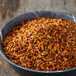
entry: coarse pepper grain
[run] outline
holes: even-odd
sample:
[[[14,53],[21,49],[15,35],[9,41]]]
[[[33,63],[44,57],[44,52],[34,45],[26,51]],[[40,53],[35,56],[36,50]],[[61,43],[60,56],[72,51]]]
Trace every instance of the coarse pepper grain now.
[[[68,21],[60,19],[55,19],[45,18],[44,17],[35,19],[25,22],[23,22],[19,25],[18,25],[7,35],[6,36],[2,42],[3,49],[6,56],[13,62],[23,67],[35,70],[44,71],[49,71],[64,70],[69,69],[75,67],[76,67],[76,24],[70,21]]]

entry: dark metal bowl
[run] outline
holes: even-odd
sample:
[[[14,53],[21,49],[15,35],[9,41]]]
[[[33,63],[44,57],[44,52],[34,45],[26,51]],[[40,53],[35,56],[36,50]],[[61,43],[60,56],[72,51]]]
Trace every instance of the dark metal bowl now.
[[[65,76],[63,75],[68,76],[76,76],[76,67],[74,68],[68,69],[68,70],[54,71],[47,71],[49,72],[42,71],[38,71],[25,68],[18,65],[12,62],[7,58],[3,52],[2,48],[1,41],[6,35],[7,34],[17,25],[21,23],[22,21],[26,21],[37,18],[38,17],[44,17],[53,18],[57,18],[55,19],[60,18],[66,20],[68,20],[74,22],[75,22],[76,19],[75,16],[68,14],[60,12],[45,11],[41,11],[37,12],[32,12],[23,14],[15,17],[9,21],[1,28],[0,33],[0,50],[1,54],[5,60],[9,63],[11,67],[15,69],[15,71],[21,75],[22,76]]]

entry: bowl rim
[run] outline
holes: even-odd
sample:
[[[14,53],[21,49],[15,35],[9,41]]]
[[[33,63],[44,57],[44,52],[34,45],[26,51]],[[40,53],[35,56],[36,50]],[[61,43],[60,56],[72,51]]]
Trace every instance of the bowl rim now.
[[[9,60],[3,52],[3,51],[0,46],[0,53],[1,55],[8,63],[13,65],[14,66],[18,68],[26,71],[26,70],[31,72],[44,73],[48,74],[59,73],[69,72],[75,70],[76,70],[76,67],[70,69],[64,70],[52,71],[39,71],[31,69],[25,68],[16,64]],[[4,26],[8,24],[6,23],[8,23],[14,19],[25,14],[28,14],[38,12],[36,13],[43,12],[49,12],[56,13],[60,13],[64,14],[68,16],[69,16],[73,17],[71,18],[76,17],[71,14],[64,13],[62,12],[50,11],[36,11],[32,12],[28,12],[20,15],[18,15],[14,17],[8,21],[1,27],[0,32],[0,37],[2,41],[2,36],[1,29],[2,31],[3,27],[6,27]]]

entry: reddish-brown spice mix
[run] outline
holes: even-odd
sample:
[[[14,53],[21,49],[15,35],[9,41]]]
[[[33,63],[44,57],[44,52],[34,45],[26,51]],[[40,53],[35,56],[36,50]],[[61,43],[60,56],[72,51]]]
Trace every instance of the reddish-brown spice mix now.
[[[68,21],[60,19],[54,19],[46,18],[42,17],[44,18],[39,18],[35,19],[25,22],[23,22],[19,25],[14,28],[12,32],[11,32],[6,36],[2,42],[3,49],[6,56],[13,62],[23,67],[36,70],[45,71],[51,71],[62,70],[69,69],[75,67],[76,67],[76,24],[70,21]]]

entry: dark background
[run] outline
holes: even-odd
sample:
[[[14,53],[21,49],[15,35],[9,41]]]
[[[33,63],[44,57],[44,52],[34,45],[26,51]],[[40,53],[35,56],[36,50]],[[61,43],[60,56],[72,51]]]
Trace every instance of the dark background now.
[[[0,27],[3,25],[9,20],[15,16],[22,14],[26,12],[37,11],[55,11],[68,13],[76,16],[76,0],[0,0]],[[0,76],[20,76],[16,73],[15,72],[8,64],[2,57],[0,54]]]

